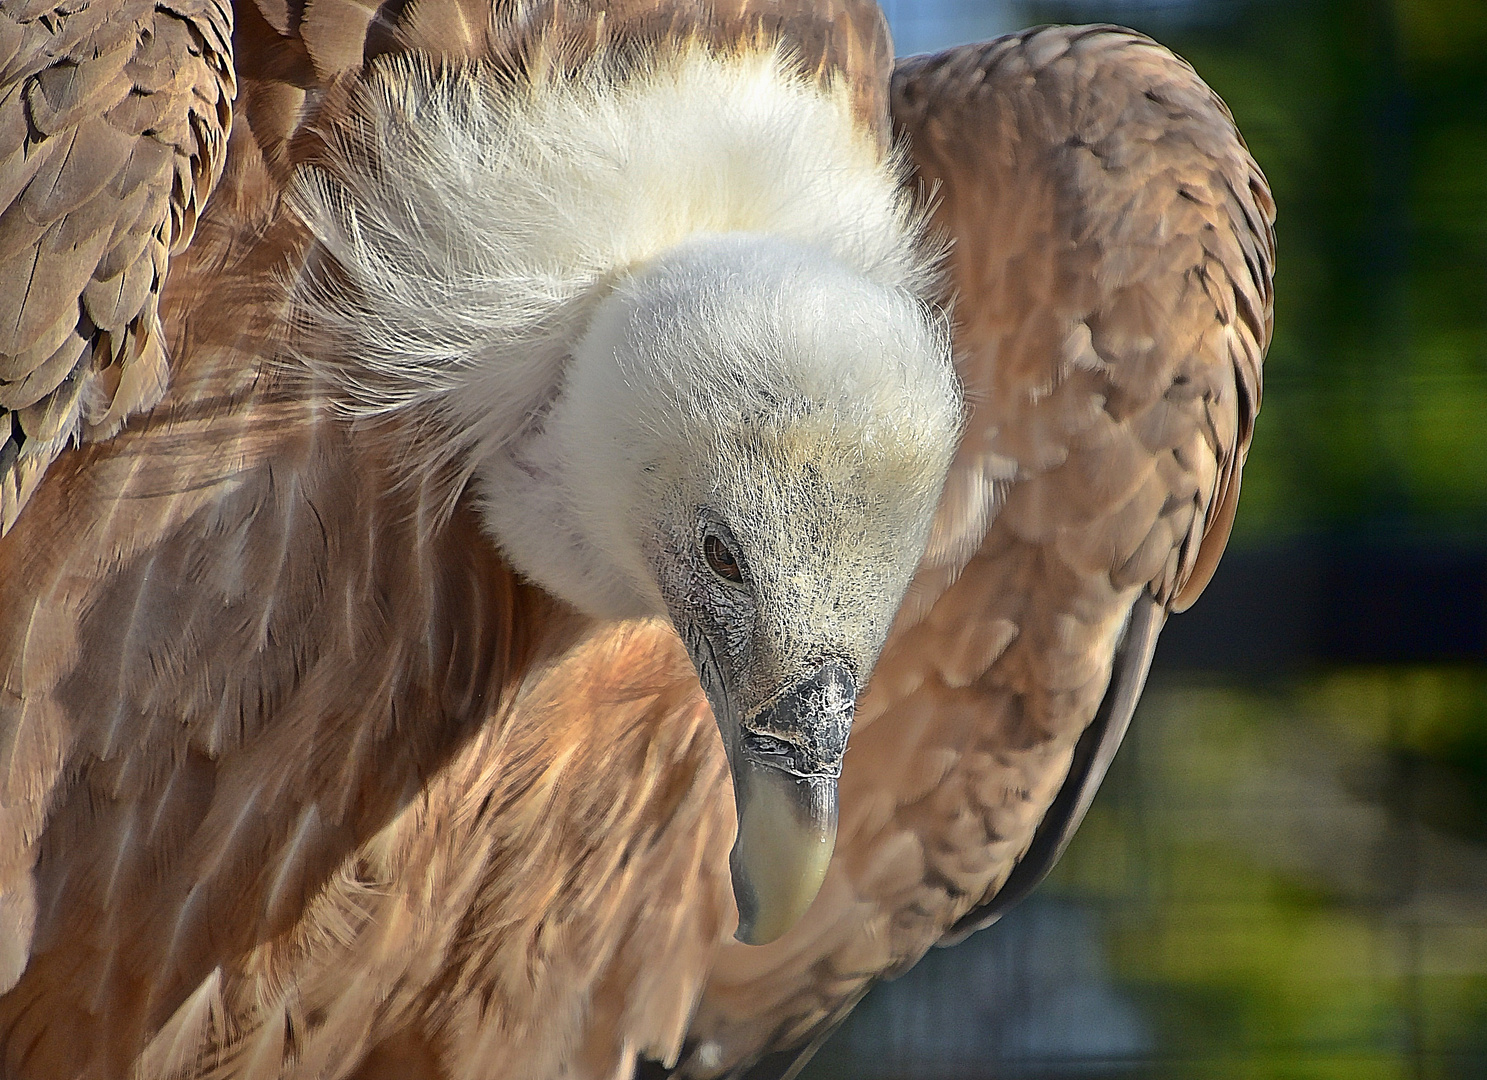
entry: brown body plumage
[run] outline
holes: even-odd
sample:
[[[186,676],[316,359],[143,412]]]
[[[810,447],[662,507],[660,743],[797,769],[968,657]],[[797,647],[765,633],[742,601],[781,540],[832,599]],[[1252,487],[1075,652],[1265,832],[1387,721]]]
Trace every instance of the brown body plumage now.
[[[695,5],[652,0],[592,5],[429,0],[405,6],[239,4],[228,55],[225,10],[89,3],[0,8],[0,128],[5,320],[0,327],[0,512],[0,972],[0,1076],[625,1077],[641,1055],[713,1076],[802,1045],[829,1028],[876,978],[902,970],[942,936],[974,927],[1029,847],[1045,867],[1083,810],[1068,793],[1092,792],[1133,706],[1164,611],[1189,603],[1210,576],[1231,523],[1269,334],[1273,206],[1224,108],[1185,65],[1145,38],[1108,28],[1046,30],[901,64],[891,83],[891,117],[951,248],[948,289],[969,416],[922,565],[859,710],[841,782],[840,842],[822,893],[796,929],[767,947],[731,943],[733,802],[713,720],[687,656],[664,621],[598,622],[513,575],[447,475],[406,476],[395,420],[371,438],[291,366],[289,282],[312,248],[282,196],[297,166],[316,157],[365,67],[389,52],[489,63],[492,78],[613,48],[618,63],[640,64],[658,41],[695,38],[716,51],[782,40],[804,73],[850,86],[858,121],[889,146],[890,50],[877,9],[856,1]],[[157,369],[169,355],[169,390],[156,406]]]

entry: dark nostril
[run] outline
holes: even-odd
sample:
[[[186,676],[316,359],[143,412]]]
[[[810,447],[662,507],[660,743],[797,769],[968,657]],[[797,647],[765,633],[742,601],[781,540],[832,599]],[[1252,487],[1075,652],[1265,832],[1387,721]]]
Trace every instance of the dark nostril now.
[[[770,735],[750,732],[746,734],[743,741],[745,750],[754,755],[787,757],[793,757],[796,749],[793,745],[783,740]]]
[[[837,661],[827,661],[810,676],[779,695],[755,715],[740,723],[739,751],[759,763],[807,777],[839,775],[855,703],[855,681],[849,669]]]

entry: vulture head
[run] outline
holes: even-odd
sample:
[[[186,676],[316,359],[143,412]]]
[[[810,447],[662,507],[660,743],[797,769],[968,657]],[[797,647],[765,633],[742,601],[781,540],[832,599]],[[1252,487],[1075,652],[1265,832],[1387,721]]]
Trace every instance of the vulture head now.
[[[580,79],[539,84],[513,99],[474,72],[391,64],[374,73],[358,104],[361,118],[298,183],[292,198],[334,272],[310,272],[295,286],[319,364],[363,413],[431,407],[443,458],[465,460],[488,530],[517,571],[586,613],[603,618],[667,617],[685,644],[715,713],[733,775],[739,826],[731,863],[743,942],[764,943],[787,931],[816,895],[835,841],[837,784],[858,691],[866,684],[923,549],[959,431],[962,406],[943,315],[925,300],[933,282],[918,220],[902,192],[895,166],[855,124],[849,99],[802,82],[777,55],[727,62],[698,51],[622,85]]]
[[[941,321],[909,292],[877,285],[822,251],[768,235],[724,234],[694,238],[654,259],[607,294],[574,349],[566,383],[539,438],[506,476],[555,482],[548,492],[565,503],[523,531],[497,525],[516,564],[588,608],[616,615],[665,615],[684,642],[714,711],[731,767],[739,826],[731,863],[743,942],[764,943],[781,935],[804,912],[821,884],[836,835],[836,789],[858,692],[865,685],[924,546],[958,432],[960,401]],[[552,542],[549,520],[566,520],[578,531],[565,547]],[[490,506],[510,505],[510,492],[491,489]]]

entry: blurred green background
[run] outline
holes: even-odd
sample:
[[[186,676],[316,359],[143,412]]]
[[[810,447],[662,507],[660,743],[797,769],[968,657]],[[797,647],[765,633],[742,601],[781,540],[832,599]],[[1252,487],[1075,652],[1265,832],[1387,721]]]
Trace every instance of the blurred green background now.
[[[1094,1076],[1335,1080],[1487,1078],[1487,0],[1065,0],[891,0],[885,4],[902,55],[1050,22],[1116,22],[1148,32],[1187,58],[1228,103],[1274,190],[1279,213],[1276,330],[1237,526],[1224,565],[1198,607],[1168,624],[1149,688],[1115,768],[1063,863],[1036,895],[1000,923],[876,990],[806,1069],[805,1078],[952,1080]]]

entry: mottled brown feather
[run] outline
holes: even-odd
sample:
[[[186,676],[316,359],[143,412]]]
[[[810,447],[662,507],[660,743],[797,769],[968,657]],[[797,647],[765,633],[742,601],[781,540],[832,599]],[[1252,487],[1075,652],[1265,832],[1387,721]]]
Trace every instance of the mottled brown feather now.
[[[68,444],[109,437],[130,416],[155,404],[164,388],[168,368],[157,304],[171,254],[183,250],[223,165],[234,90],[230,11],[224,0],[189,0],[164,6],[141,0],[91,0],[85,3],[0,3],[0,277],[7,285],[0,299],[0,537],[8,532],[49,465]]]
[[[1024,854],[1062,786],[1097,783],[1135,702],[1124,693],[1104,744],[1081,752],[1077,774],[1068,776],[1076,745],[1105,696],[1131,604],[1144,593],[1161,609],[1186,607],[1206,583],[1226,541],[1260,391],[1260,363],[1270,336],[1274,209],[1265,183],[1222,103],[1183,62],[1145,37],[1112,27],[1046,28],[899,64],[891,88],[895,124],[911,149],[919,187],[954,246],[950,258],[957,360],[972,410],[925,562],[860,708],[842,779],[838,851],[823,891],[804,921],[778,942],[762,948],[724,947],[691,1030],[684,1075],[738,1074],[773,1051],[751,1079],[785,1075],[876,979],[900,973],[952,928],[972,929]],[[1138,691],[1151,655],[1148,647],[1131,656],[1121,683]],[[1038,846],[1055,858],[1083,810]]]
[[[842,785],[841,854],[807,922],[773,947],[729,946],[732,802],[712,718],[673,632],[658,623],[592,624],[512,575],[444,476],[405,477],[399,428],[339,420],[324,391],[281,363],[288,331],[283,284],[305,261],[306,239],[279,200],[284,182],[338,118],[365,63],[402,49],[500,70],[574,61],[601,44],[627,63],[670,36],[713,44],[783,40],[806,70],[852,86],[862,121],[887,136],[887,45],[880,13],[861,0],[573,3],[463,0],[242,2],[233,31],[241,93],[220,186],[203,212],[232,78],[203,59],[228,55],[226,18],[142,7],[125,29],[96,2],[58,21],[42,1],[0,7],[0,159],[18,163],[0,244],[67,303],[9,313],[26,366],[5,384],[24,434],[67,421],[80,355],[123,415],[150,396],[131,357],[172,355],[171,387],[150,415],[57,461],[0,547],[0,979],[0,1075],[24,1077],[625,1077],[643,1054],[706,1075],[815,1038],[877,978],[900,970],[1003,883],[1063,784],[1076,741],[1103,697],[1126,611],[1144,590],[1165,606],[1190,597],[1222,547],[1255,406],[1269,315],[1269,198],[1221,106],[1183,65],[1144,39],[1111,30],[1047,31],[904,66],[894,84],[895,114],[953,250],[959,362],[974,408],[927,558],[862,709]],[[101,113],[115,133],[80,151],[115,163],[108,178],[68,174],[64,148]],[[71,34],[97,71],[36,82],[50,34]],[[64,130],[31,146],[24,91]],[[116,101],[77,111],[113,86],[120,39],[129,89]],[[98,320],[128,313],[150,267],[142,315],[116,331]],[[26,469],[15,440],[0,444],[0,477]]]

